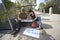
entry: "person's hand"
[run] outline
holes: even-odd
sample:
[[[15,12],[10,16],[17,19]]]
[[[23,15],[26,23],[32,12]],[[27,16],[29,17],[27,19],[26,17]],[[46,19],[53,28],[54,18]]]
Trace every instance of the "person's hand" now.
[[[20,20],[22,19],[18,17],[18,20]]]
[[[36,20],[32,20],[32,22],[34,21]]]
[[[23,20],[20,21],[23,22]]]
[[[16,22],[19,22],[17,21],[19,20],[15,19]]]

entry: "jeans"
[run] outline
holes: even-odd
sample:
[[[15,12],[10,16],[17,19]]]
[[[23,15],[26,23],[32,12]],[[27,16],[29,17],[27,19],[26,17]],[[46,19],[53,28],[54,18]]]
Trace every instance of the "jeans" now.
[[[40,15],[38,18],[37,16],[37,23],[39,24],[39,28],[41,26],[42,28],[42,23]]]
[[[16,28],[20,29],[22,25],[21,24],[19,20],[17,23],[16,21]]]
[[[13,31],[16,31],[17,28],[19,31],[22,26],[20,21],[16,22],[15,20],[12,20]]]

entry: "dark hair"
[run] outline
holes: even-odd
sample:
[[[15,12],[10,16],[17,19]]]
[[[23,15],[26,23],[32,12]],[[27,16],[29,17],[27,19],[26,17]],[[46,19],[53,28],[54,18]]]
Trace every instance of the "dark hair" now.
[[[34,11],[33,10],[29,10],[28,12],[32,12],[34,15]]]
[[[22,9],[23,12],[25,12],[25,9]]]
[[[30,12],[32,12],[32,10],[27,11]]]

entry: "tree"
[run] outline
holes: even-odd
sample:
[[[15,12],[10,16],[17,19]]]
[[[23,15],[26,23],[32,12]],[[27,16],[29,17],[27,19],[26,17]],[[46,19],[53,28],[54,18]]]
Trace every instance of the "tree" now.
[[[9,0],[4,0],[4,3],[7,10],[9,10],[12,6],[13,3]]]
[[[56,4],[54,2],[48,1],[46,2],[45,11],[47,13],[49,13],[49,9],[50,7],[54,7]]]
[[[54,6],[56,4],[52,2],[46,2],[46,4],[45,8],[49,8]]]
[[[36,0],[15,0],[21,4],[23,5],[21,6],[27,6],[25,7],[29,8],[31,7],[32,8],[32,6],[30,5],[33,5],[33,7],[35,3],[36,5]],[[27,7],[28,4],[29,5],[31,6]]]
[[[53,8],[53,13],[57,13],[60,14],[60,0],[56,0],[55,2],[54,0],[55,6]]]
[[[45,5],[44,3],[40,3],[39,6],[39,11],[42,11],[44,9]]]
[[[9,11],[12,5],[12,2],[8,0],[5,0],[3,1],[4,5],[5,6],[7,11],[0,10],[1,13],[0,14],[1,14],[0,19],[3,25],[4,24],[5,24],[9,15],[8,16],[8,11]]]

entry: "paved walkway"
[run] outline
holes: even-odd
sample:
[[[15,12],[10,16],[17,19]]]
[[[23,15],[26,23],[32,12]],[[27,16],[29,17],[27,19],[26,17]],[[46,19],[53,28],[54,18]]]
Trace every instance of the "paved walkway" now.
[[[43,18],[48,19],[50,20],[44,21],[43,22],[44,25],[45,23],[44,27],[46,31],[48,34],[53,36],[56,40],[60,40],[60,31],[59,33],[60,29],[60,14],[53,14],[47,17],[43,17]]]
[[[37,14],[40,15],[42,19],[43,27],[47,33],[47,34],[52,36],[55,40],[60,40],[60,31],[59,33],[60,29],[60,14],[52,14],[48,15],[50,14],[46,14],[42,13],[44,14]],[[48,37],[47,40],[49,40]],[[51,38],[51,37],[50,36],[50,38]]]

